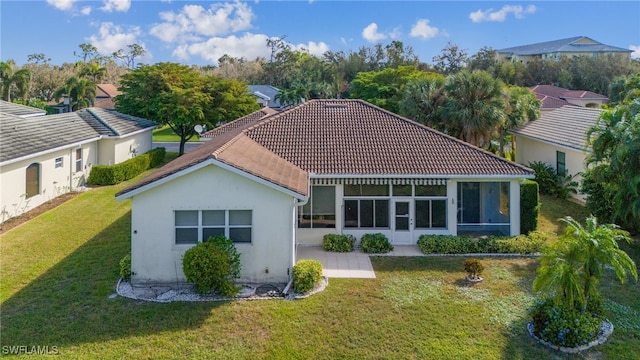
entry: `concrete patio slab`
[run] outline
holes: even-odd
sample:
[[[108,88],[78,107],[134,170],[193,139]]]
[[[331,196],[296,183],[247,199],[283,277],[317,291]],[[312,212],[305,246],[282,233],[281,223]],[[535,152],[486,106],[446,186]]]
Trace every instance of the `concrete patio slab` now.
[[[329,278],[374,278],[376,277],[368,254],[363,253],[358,250],[347,253],[339,253],[326,251],[319,246],[299,246],[297,249],[297,260],[304,259],[310,259],[319,260],[323,266],[323,275]]]

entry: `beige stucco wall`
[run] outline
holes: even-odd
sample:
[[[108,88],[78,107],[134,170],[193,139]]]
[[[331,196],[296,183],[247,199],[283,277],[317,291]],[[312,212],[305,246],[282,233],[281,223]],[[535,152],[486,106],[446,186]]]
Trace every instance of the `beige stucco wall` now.
[[[575,176],[574,180],[580,183],[583,177],[579,174],[586,170],[585,162],[586,152],[551,144],[520,136],[514,135],[516,146],[516,162],[527,166],[530,162],[541,161],[550,165],[555,169],[556,167],[556,151],[560,151],[565,153],[565,160],[567,173]],[[578,194],[571,194],[572,197],[583,201],[587,196],[579,192]]]
[[[152,142],[152,130],[151,128],[142,132],[132,135],[120,138],[105,138],[100,140],[99,149],[99,160],[101,165],[113,165],[130,159],[136,155],[139,155],[151,150]],[[131,151],[132,147],[136,149],[135,155]]]
[[[71,147],[2,166],[0,170],[0,217],[0,221],[19,215],[36,207],[60,195],[76,189],[84,184],[91,170],[91,166],[97,162],[97,140],[86,144]],[[40,193],[25,200],[26,188],[26,168],[33,163],[40,163]],[[83,170],[75,173],[76,165],[76,150],[81,146],[83,150]],[[55,168],[55,158],[62,158],[63,167]]]
[[[209,165],[205,167],[133,196],[132,203],[132,224],[131,245],[132,267],[132,283],[161,283],[186,281],[182,268],[183,253],[194,245],[175,245],[174,210],[252,210],[252,244],[235,244],[241,255],[242,270],[240,280],[248,282],[288,282],[293,256],[293,215],[294,197],[214,165]]]

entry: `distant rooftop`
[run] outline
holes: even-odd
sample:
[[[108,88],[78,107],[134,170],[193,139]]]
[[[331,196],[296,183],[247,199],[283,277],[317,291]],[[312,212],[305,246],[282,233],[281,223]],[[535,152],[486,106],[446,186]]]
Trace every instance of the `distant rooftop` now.
[[[37,116],[42,116],[47,114],[45,110],[29,106],[14,103],[3,100],[0,100],[0,112],[9,114],[23,118]]]
[[[533,55],[537,55],[551,53],[578,53],[583,52],[587,53],[602,52],[622,52],[631,53],[632,51],[628,49],[603,44],[590,38],[583,36],[569,38],[525,45],[507,48],[496,50],[500,54]]]

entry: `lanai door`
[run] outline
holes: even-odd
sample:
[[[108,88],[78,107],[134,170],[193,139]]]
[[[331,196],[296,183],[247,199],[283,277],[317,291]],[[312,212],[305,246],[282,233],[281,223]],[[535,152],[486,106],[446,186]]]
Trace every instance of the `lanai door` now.
[[[413,226],[414,221],[412,217],[413,211],[413,199],[395,198],[393,201],[393,243],[399,245],[413,244]]]

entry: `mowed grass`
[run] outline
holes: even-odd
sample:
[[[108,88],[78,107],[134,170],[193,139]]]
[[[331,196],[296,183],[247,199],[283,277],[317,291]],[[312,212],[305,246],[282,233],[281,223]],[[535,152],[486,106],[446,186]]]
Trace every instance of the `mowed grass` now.
[[[180,137],[174,133],[172,129],[167,126],[163,126],[153,130],[153,142],[180,142]],[[194,136],[187,142],[200,142],[198,136]]]
[[[2,235],[0,244],[2,280],[0,288],[1,314],[1,351],[7,346],[56,346],[62,358],[101,359],[119,358],[152,359],[174,358],[267,359],[539,359],[634,359],[640,346],[640,287],[635,283],[617,284],[610,273],[603,283],[603,291],[615,330],[608,342],[588,352],[573,356],[559,354],[535,343],[525,332],[526,309],[534,300],[531,287],[537,265],[537,259],[482,259],[486,267],[483,282],[470,287],[463,280],[463,257],[418,257],[412,258],[372,257],[377,279],[330,279],[329,287],[323,292],[303,300],[289,301],[284,300],[157,304],[112,297],[118,276],[118,262],[130,249],[130,201],[116,202],[113,195],[128,184],[116,186],[96,188]],[[543,200],[543,217],[556,218],[571,214],[572,206],[550,198]],[[557,209],[555,214],[547,214],[548,209]]]

